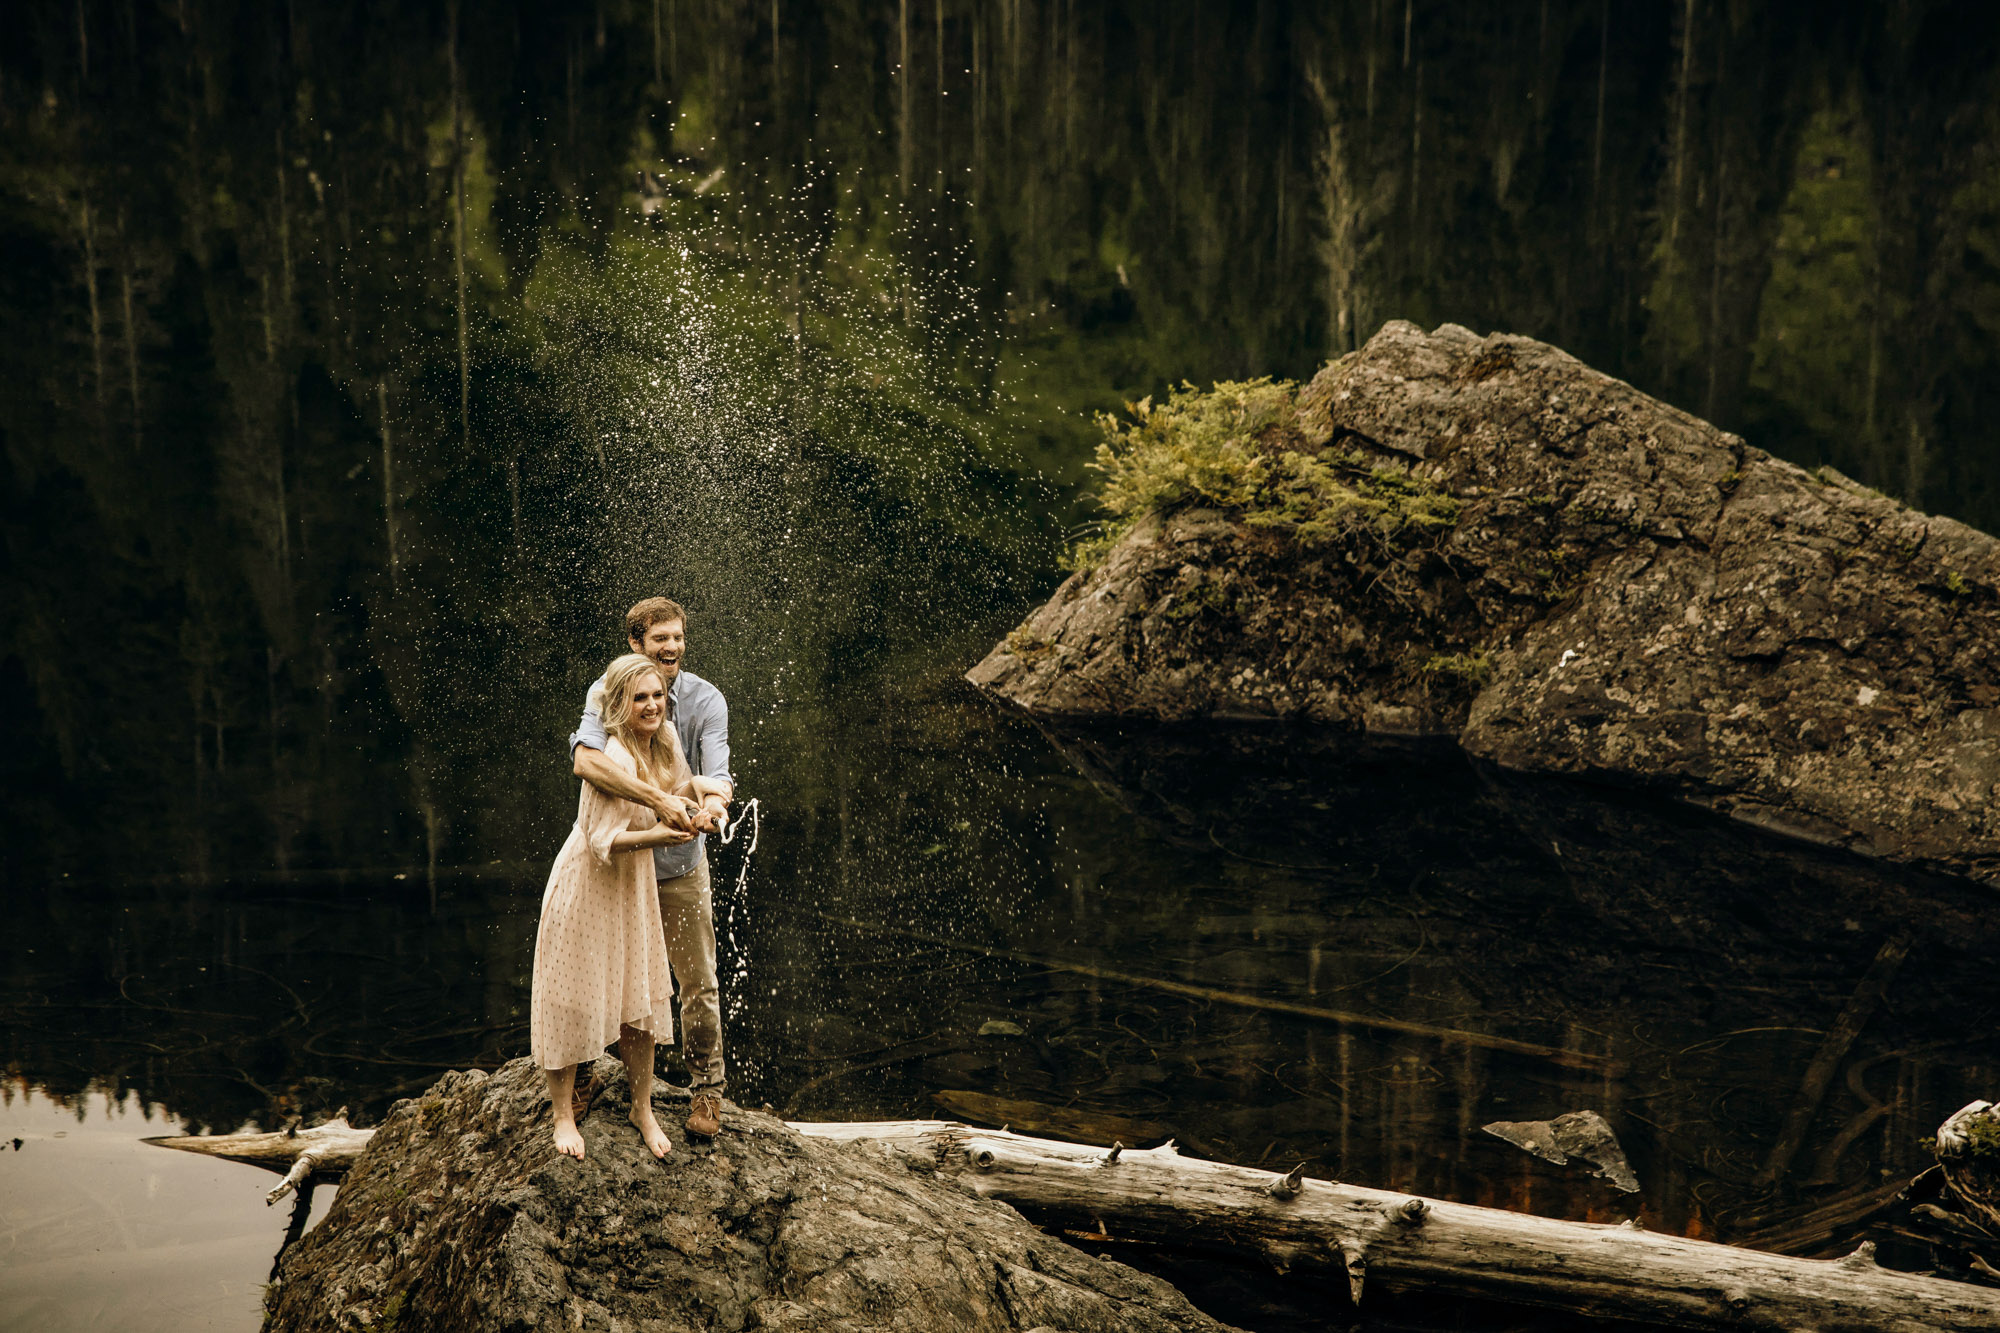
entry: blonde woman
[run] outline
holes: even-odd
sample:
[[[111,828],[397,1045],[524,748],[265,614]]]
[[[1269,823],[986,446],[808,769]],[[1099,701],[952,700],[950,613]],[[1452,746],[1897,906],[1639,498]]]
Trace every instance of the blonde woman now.
[[[665,1158],[673,1147],[654,1117],[650,1103],[656,1041],[671,1037],[671,982],[650,849],[689,840],[691,832],[660,823],[649,808],[607,795],[590,783],[583,783],[576,822],[555,862],[544,895],[535,952],[531,1009],[531,1055],[546,1077],[553,1113],[556,1150],[581,1160],[585,1150],[572,1105],[576,1065],[595,1059],[614,1038],[630,1080],[632,1122],[655,1157]],[[699,800],[709,780],[692,778],[672,726],[665,724],[668,690],[658,665],[650,658],[632,653],[614,660],[604,678],[602,714],[608,738],[604,757],[630,774],[673,795]]]

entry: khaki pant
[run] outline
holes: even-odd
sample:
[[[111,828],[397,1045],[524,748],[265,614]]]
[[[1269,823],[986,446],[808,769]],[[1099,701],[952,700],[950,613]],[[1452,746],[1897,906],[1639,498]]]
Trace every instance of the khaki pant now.
[[[705,860],[683,876],[657,881],[667,954],[680,994],[681,1011],[678,1031],[682,1055],[693,1076],[693,1090],[722,1092],[725,1086],[721,1012],[709,870]]]

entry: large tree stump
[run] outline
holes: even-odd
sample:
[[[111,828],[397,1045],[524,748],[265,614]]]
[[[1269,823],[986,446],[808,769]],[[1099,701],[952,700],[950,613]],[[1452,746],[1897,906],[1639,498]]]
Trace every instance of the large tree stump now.
[[[722,1135],[700,1147],[680,1141],[664,1163],[647,1151],[629,1120],[628,1084],[616,1062],[599,1062],[604,1085],[580,1124],[588,1153],[581,1162],[555,1154],[542,1074],[522,1058],[493,1074],[451,1073],[420,1098],[397,1104],[354,1162],[325,1220],[285,1252],[267,1295],[267,1330],[395,1330],[399,1333],[511,1333],[630,1329],[669,1333],[755,1328],[781,1333],[1022,1333],[1039,1328],[1147,1333],[1229,1333],[1166,1282],[1062,1244],[998,1203],[975,1197],[929,1167],[802,1136],[773,1117],[727,1108]],[[655,1091],[660,1119],[676,1127],[686,1106],[664,1085]]]

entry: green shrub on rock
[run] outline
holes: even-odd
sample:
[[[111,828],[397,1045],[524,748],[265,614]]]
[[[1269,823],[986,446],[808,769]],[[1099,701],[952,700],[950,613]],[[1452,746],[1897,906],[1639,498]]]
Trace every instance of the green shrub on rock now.
[[[1092,466],[1106,477],[1098,498],[1111,517],[1101,531],[1072,548],[1067,562],[1072,569],[1090,569],[1142,516],[1188,503],[1207,504],[1239,513],[1248,525],[1279,530],[1305,546],[1364,530],[1384,539],[1451,527],[1459,515],[1459,501],[1403,468],[1383,464],[1358,453],[1311,447],[1299,431],[1295,383],[1262,377],[1253,380],[1219,382],[1206,392],[1184,382],[1159,406],[1149,398],[1128,406],[1129,420],[1107,413],[1097,418],[1104,435]]]

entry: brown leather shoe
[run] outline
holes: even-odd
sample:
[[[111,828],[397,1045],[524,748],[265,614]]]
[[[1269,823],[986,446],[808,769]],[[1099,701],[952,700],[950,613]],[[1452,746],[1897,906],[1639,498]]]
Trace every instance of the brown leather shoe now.
[[[697,1091],[692,1096],[690,1112],[685,1122],[686,1129],[689,1134],[705,1137],[714,1137],[721,1129],[721,1094],[711,1091]]]

